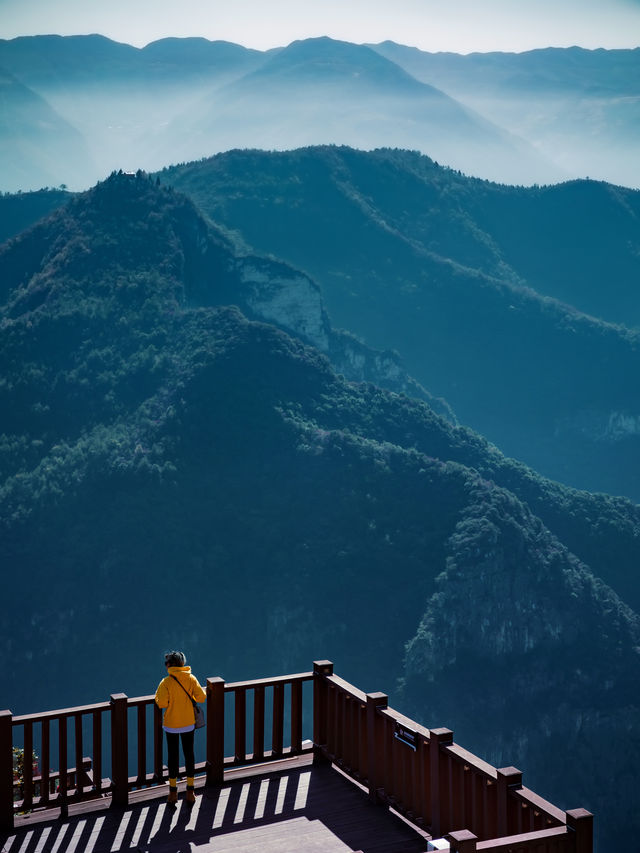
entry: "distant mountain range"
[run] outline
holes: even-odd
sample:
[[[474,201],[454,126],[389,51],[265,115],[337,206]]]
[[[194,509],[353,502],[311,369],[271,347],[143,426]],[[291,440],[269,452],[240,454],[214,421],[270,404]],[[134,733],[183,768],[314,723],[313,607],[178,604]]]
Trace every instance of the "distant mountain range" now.
[[[640,509],[627,500],[580,493],[549,481],[505,456],[473,431],[455,424],[441,403],[380,388],[379,383],[347,381],[346,368],[398,383],[403,378],[397,357],[375,352],[333,327],[318,286],[298,269],[250,250],[228,226],[215,225],[181,192],[144,173],[113,175],[0,247],[0,562],[4,566],[2,606],[4,673],[13,712],[99,700],[116,690],[137,692],[156,681],[158,643],[186,647],[198,672],[230,678],[304,669],[315,656],[335,658],[345,676],[369,689],[388,689],[428,726],[451,725],[459,739],[499,765],[522,766],[528,783],[566,809],[580,804],[598,813],[597,832],[615,846],[640,829],[633,785],[610,786],[640,760],[638,744],[629,734],[637,724],[640,632],[638,576]],[[322,149],[301,153],[297,176],[320,174],[328,157],[354,192],[354,162],[362,179],[383,167],[403,182],[402,160],[445,181],[451,174],[416,156]],[[440,259],[427,269],[453,270],[435,281],[436,292],[458,294],[456,280],[495,301],[508,284]],[[364,256],[392,228],[373,228],[370,216],[360,230],[345,222]],[[230,154],[221,174],[233,169],[268,202],[246,161]],[[354,200],[357,208],[373,204],[373,183]],[[273,176],[285,199],[291,191]]]
[[[473,54],[429,53],[390,42],[385,42],[371,47],[404,68],[416,78],[440,88],[502,127],[532,143],[541,155],[569,174],[640,188],[640,174],[638,169],[640,129],[640,47],[633,50],[586,50],[578,47],[539,49],[518,54],[500,53]]]
[[[360,148],[399,147],[421,151],[447,166],[483,178],[516,184],[547,183],[585,174],[637,186],[635,163],[638,97],[633,81],[637,76],[637,51],[582,52],[577,57],[589,70],[590,85],[581,84],[574,50],[525,54],[487,54],[478,59],[426,54],[388,43],[370,47],[321,38],[295,42],[284,48],[261,52],[224,42],[209,42],[203,39],[165,39],[139,49],[97,36],[39,36],[0,41],[0,66],[22,84],[25,106],[38,95],[59,118],[73,128],[78,138],[58,147],[39,134],[37,124],[18,140],[7,130],[2,135],[8,158],[0,166],[0,189],[15,191],[65,183],[75,189],[84,188],[114,169],[152,169],[234,148],[286,149],[320,143],[346,144]],[[22,106],[14,97],[4,110],[7,129],[19,123]],[[30,174],[3,165],[29,152]],[[535,86],[547,58],[553,71]],[[55,162],[53,175],[48,160]]]

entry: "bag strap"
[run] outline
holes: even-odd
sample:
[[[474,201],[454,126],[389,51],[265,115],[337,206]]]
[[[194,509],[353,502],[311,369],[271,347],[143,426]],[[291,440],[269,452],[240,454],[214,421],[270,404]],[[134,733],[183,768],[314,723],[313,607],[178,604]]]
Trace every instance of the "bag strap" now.
[[[196,706],[196,703],[192,696],[190,695],[186,689],[181,683],[174,675],[170,675],[170,677],[174,679],[184,691],[190,699],[194,707]]]

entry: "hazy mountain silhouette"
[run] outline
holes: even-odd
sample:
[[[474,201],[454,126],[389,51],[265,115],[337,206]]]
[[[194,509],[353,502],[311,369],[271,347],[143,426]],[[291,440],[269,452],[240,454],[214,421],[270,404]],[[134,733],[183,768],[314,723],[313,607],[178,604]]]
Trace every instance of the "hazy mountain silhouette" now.
[[[369,48],[326,38],[297,41],[275,54],[253,72],[202,100],[197,109],[189,108],[166,129],[166,141],[160,138],[160,145],[170,151],[169,138],[178,159],[191,159],[235,147],[256,147],[266,149],[283,149],[318,143],[337,143],[367,149],[383,145],[419,149],[455,168],[489,178],[515,182],[526,173],[529,181],[558,179],[562,173],[552,169],[522,139],[516,139],[431,86],[421,84],[393,63],[384,59]]]
[[[640,187],[637,165],[637,141],[640,136],[640,50],[598,50],[546,48],[517,54],[495,53],[461,55],[449,53],[432,54],[391,42],[371,46],[382,55],[397,63],[418,79],[438,87],[472,107],[499,125],[531,141],[543,155],[574,176],[588,176],[633,187]]]
[[[566,174],[548,163],[527,142],[503,130],[433,87],[420,82],[370,48],[324,38],[296,42],[285,48],[261,53],[227,43],[193,39],[164,39],[139,50],[96,35],[26,37],[0,42],[0,62],[23,83],[41,94],[88,139],[97,169],[89,177],[70,159],[60,158],[58,183],[64,182],[77,189],[114,169],[158,168],[173,162],[198,158],[232,147],[288,148],[321,142],[344,143],[367,149],[385,145],[418,149],[451,166],[487,178],[513,182],[552,181]]]
[[[630,327],[640,321],[640,297],[637,290],[640,193],[585,181],[541,189],[507,188],[465,178],[414,153],[389,151],[368,153],[339,148],[314,148],[286,153],[235,152],[165,171],[164,179],[190,194],[207,213],[233,230],[261,252],[271,252],[311,274],[320,285],[333,322],[356,333],[374,347],[398,349],[412,375],[430,391],[447,399],[460,419],[496,442],[501,449],[558,480],[580,487],[640,497],[640,462],[639,401],[632,377],[638,374],[638,330],[610,323],[626,319]]]
[[[586,547],[616,584],[625,574],[612,556],[623,542],[630,554],[640,541],[640,512],[630,502],[574,493],[512,462],[470,430],[454,426],[422,402],[340,377],[318,350],[227,305],[234,301],[253,314],[306,277],[277,261],[241,252],[224,230],[205,221],[187,198],[141,175],[114,175],[0,249],[2,440],[0,444],[0,555],[3,565],[21,568],[6,575],[2,610],[13,711],[97,700],[115,690],[140,692],[141,684],[156,681],[157,653],[144,653],[170,595],[173,618],[163,642],[187,646],[198,667],[232,678],[303,669],[321,648],[356,684],[390,689],[404,676],[404,698],[427,725],[450,724],[464,744],[485,755],[491,750],[526,768],[527,782],[565,807],[599,808],[599,830],[615,841],[637,827],[632,786],[614,790],[606,783],[640,758],[627,726],[637,712],[639,618],[536,517],[536,501],[553,516],[556,531],[579,524],[592,535]],[[483,726],[465,708],[488,707],[496,720]],[[132,648],[140,650],[123,672],[122,660]],[[604,715],[608,738],[595,737]],[[252,625],[239,642],[238,624]]]
[[[164,39],[140,49],[114,42],[102,36],[33,36],[0,42],[0,65],[5,64],[19,80],[42,95],[53,108],[86,137],[94,160],[88,167],[84,159],[75,156],[72,146],[50,144],[44,133],[38,144],[54,163],[53,176],[44,181],[33,178],[27,172],[18,184],[0,170],[0,187],[4,189],[27,189],[64,182],[75,189],[82,189],[115,169],[135,170],[141,166],[150,165],[148,143],[170,119],[191,104],[197,104],[204,93],[248,71],[265,58],[265,54],[225,42],[212,42],[202,39]],[[155,168],[175,160],[170,151],[164,150]]]
[[[0,40],[0,64],[4,65],[29,86],[42,87],[47,91],[90,84],[107,85],[119,82],[164,83],[175,77],[206,78],[208,83],[213,83],[218,74],[246,73],[257,62],[264,62],[264,53],[223,41],[210,41],[203,38],[167,38],[152,42],[140,49],[127,44],[119,43],[100,35],[76,36],[51,36],[27,36],[9,40]]]
[[[2,177],[2,188],[6,191],[16,191],[26,187],[41,187],[58,184],[62,182],[60,164],[71,160],[81,174],[85,175],[94,170],[85,141],[80,133],[54,110],[46,100],[0,67],[0,158]]]

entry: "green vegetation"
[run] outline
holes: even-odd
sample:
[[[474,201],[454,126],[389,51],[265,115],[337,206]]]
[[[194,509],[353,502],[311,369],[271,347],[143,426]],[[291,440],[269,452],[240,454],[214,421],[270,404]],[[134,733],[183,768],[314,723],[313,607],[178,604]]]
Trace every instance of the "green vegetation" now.
[[[208,215],[243,238],[256,251],[273,254],[308,272],[320,285],[332,322],[357,334],[372,347],[398,350],[412,376],[432,393],[447,399],[460,419],[496,443],[501,450],[557,480],[577,487],[640,499],[640,437],[637,424],[640,402],[635,384],[628,379],[640,370],[637,325],[640,321],[637,281],[640,274],[640,193],[590,181],[540,188],[508,187],[467,178],[414,152],[382,150],[367,153],[346,148],[324,147],[285,152],[236,151],[162,171],[162,180],[189,194]]]
[[[571,491],[508,459],[474,431],[451,424],[423,402],[367,384],[348,383],[319,351],[249,314],[244,257],[226,231],[206,222],[186,197],[142,174],[115,174],[0,249],[0,471],[0,556],[5,572],[2,646],[14,712],[95,701],[117,690],[135,695],[156,682],[160,648],[185,645],[198,671],[235,679],[305,669],[314,657],[334,658],[340,672],[367,690],[402,688],[402,698],[427,725],[451,725],[465,743],[482,754],[504,749],[506,762],[524,765],[531,786],[550,795],[546,780],[563,773],[559,804],[597,806],[598,790],[639,752],[633,743],[612,755],[605,738],[591,736],[603,715],[621,743],[631,714],[637,712],[639,620],[620,598],[636,602],[640,511],[629,501]],[[600,824],[613,839],[618,825],[629,831],[628,804],[617,792]],[[578,714],[588,735],[571,742],[572,771],[557,743],[558,732],[575,729]],[[263,258],[259,265],[264,290],[287,272],[283,263]],[[477,707],[505,723],[504,734],[471,718]],[[551,716],[537,713],[543,695]]]

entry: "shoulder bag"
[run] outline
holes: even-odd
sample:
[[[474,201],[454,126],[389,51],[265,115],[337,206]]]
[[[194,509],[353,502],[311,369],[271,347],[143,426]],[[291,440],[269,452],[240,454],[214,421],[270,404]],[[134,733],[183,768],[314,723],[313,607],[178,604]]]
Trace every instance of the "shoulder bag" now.
[[[174,679],[189,697],[192,703],[195,717],[195,729],[203,728],[206,725],[205,716],[201,707],[199,706],[177,678],[173,675],[169,676]]]

